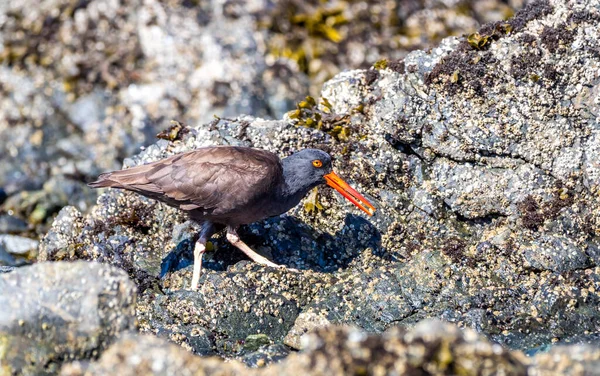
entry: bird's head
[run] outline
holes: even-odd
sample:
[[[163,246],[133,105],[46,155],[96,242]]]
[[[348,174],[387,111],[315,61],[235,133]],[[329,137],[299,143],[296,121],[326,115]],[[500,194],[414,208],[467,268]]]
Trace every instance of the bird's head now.
[[[338,191],[347,199],[363,211],[370,215],[374,214],[375,208],[360,194],[336,174],[333,170],[331,156],[327,153],[321,150],[315,149],[305,149],[288,157],[283,160],[284,172],[288,184],[292,185],[300,191],[308,192],[311,189],[322,184],[326,184]]]

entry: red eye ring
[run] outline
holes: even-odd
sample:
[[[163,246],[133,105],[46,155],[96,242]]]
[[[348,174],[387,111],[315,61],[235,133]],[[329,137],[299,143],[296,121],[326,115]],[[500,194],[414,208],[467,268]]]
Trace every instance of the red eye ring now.
[[[312,162],[313,166],[317,168],[321,168],[323,164],[321,160],[313,160]]]

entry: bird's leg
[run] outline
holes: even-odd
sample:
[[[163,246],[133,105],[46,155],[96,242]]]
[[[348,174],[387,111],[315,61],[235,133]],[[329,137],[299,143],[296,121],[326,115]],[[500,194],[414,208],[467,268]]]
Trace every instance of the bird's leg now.
[[[194,260],[193,275],[191,284],[190,289],[195,291],[197,288],[202,266],[202,257],[205,252],[207,239],[200,237],[195,244],[194,251]]]
[[[194,264],[192,281],[190,286],[191,290],[197,290],[198,283],[202,267],[202,257],[206,250],[206,244],[208,240],[212,235],[214,231],[214,227],[212,223],[208,222],[204,222],[201,229],[198,240],[196,241],[194,249]]]
[[[283,267],[280,265],[276,264],[264,257],[258,254],[254,251],[246,244],[240,239],[237,233],[235,228],[231,227],[227,227],[227,232],[226,237],[229,242],[243,252],[250,258],[254,261],[260,264],[269,266],[274,267]]]

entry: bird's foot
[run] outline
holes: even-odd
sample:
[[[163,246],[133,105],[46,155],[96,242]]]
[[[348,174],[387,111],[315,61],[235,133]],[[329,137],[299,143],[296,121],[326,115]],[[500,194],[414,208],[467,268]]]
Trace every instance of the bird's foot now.
[[[276,264],[259,254],[254,251],[240,239],[235,230],[236,229],[228,228],[228,231],[226,235],[227,240],[233,245],[239,249],[247,255],[251,259],[255,262],[263,265],[275,268],[280,268],[286,269],[290,271],[298,272],[298,270],[294,269],[287,268],[286,266]]]
[[[291,272],[299,272],[297,273],[301,272],[299,270],[294,268],[290,268],[284,265],[277,265],[276,267],[280,269],[284,269]]]

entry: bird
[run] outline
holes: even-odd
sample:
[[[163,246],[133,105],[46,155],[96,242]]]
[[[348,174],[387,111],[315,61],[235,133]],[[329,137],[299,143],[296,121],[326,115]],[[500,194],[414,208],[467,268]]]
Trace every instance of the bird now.
[[[370,216],[375,213],[375,207],[333,171],[331,155],[319,149],[304,149],[281,159],[274,153],[261,149],[237,146],[209,146],[173,155],[158,161],[121,170],[100,174],[97,180],[88,184],[91,188],[103,188],[107,187],[128,190],[184,211],[192,221],[201,225],[194,247],[194,264],[190,290],[197,290],[202,267],[202,257],[206,250],[206,242],[215,234],[226,228],[226,239],[255,262],[272,267],[282,267],[255,252],[239,238],[237,231],[240,226],[285,213],[294,207],[315,187],[326,184],[339,192],[347,199]]]

